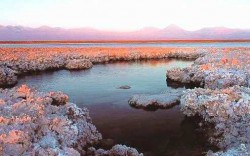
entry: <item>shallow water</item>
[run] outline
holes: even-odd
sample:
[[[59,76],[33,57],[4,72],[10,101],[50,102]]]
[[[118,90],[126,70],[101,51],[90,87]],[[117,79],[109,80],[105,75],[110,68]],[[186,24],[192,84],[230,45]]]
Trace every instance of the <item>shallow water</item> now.
[[[59,90],[64,92],[69,95],[71,101],[75,103],[80,107],[87,107],[90,111],[90,115],[94,123],[98,129],[103,135],[104,141],[100,146],[103,148],[109,148],[115,144],[125,144],[136,148],[147,155],[201,155],[201,153],[207,151],[207,144],[206,139],[201,133],[197,133],[197,126],[193,119],[187,119],[179,110],[178,106],[171,109],[166,110],[148,111],[131,108],[128,104],[128,100],[133,94],[142,93],[154,94],[170,90],[166,83],[166,70],[175,67],[185,67],[190,66],[192,62],[188,61],[174,60],[151,60],[149,61],[127,62],[123,62],[100,65],[95,65],[92,69],[83,71],[70,71],[64,70],[42,73],[34,75],[23,76],[19,81],[18,85],[25,83],[42,91],[46,91]],[[128,85],[132,88],[125,90],[117,88],[123,85]]]
[[[22,48],[20,47],[29,48],[35,48],[42,47],[40,48],[51,47],[72,47],[76,48],[85,47],[130,47],[213,47],[217,48],[236,47],[250,47],[250,42],[145,42],[135,43],[131,43],[127,42],[129,43],[51,43],[31,44],[0,44],[0,47],[17,48]]]

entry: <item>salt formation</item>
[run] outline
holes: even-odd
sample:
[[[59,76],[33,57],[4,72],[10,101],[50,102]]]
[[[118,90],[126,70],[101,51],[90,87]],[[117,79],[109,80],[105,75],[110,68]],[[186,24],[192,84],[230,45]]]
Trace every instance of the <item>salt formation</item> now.
[[[24,85],[18,88],[8,89],[0,89],[0,155],[58,155],[73,156],[88,155],[89,149],[93,148],[92,146],[98,143],[102,137],[101,135],[91,121],[88,110],[85,108],[78,108],[75,104],[68,102],[68,96],[60,92],[56,92],[44,93],[33,90]],[[125,153],[136,156],[140,154],[135,149],[124,146],[116,145],[110,151],[106,151],[101,155],[120,155]]]
[[[175,69],[168,71],[167,76],[170,80],[188,83],[197,82],[205,88],[188,89],[181,98],[181,111],[188,116],[193,116],[198,115],[203,117],[204,121],[215,125],[213,134],[210,134],[210,141],[225,151],[225,152],[220,151],[216,153],[209,151],[207,155],[215,156],[234,155],[250,155],[249,151],[250,139],[250,114],[249,116],[250,108],[250,90],[249,86],[250,72],[250,52],[230,51],[225,52],[217,52],[209,53],[206,55],[197,59],[193,65],[189,68],[181,69]]]
[[[26,86],[22,86],[19,88],[0,90],[0,155],[34,155],[35,153],[39,155],[79,155],[79,152],[84,152],[84,149],[98,142],[101,138],[101,134],[97,131],[95,126],[92,123],[87,109],[80,109],[74,103],[69,103],[67,95],[60,92],[43,93],[32,90]]]
[[[205,52],[195,48],[133,48],[0,48],[0,87],[8,86],[17,83],[17,76],[29,72],[33,72],[40,71],[61,69],[76,70],[86,69],[91,68],[93,64],[100,63],[104,63],[114,61],[121,61],[125,60],[128,61],[132,60],[149,59],[174,58],[182,58],[193,59],[197,58]]]
[[[87,69],[92,67],[93,66],[92,62],[88,59],[75,59],[71,60],[68,60],[66,63],[65,68],[68,69],[72,70],[77,69],[77,70],[82,69]]]
[[[229,147],[238,146],[243,143],[248,144],[250,143],[250,124],[249,126],[250,118],[249,114],[250,110],[250,88],[237,86],[234,86],[229,88],[223,89],[217,89],[215,90],[198,88],[186,91],[186,93],[182,96],[181,101],[181,108],[184,114],[190,116],[199,115],[203,117],[205,121],[215,124],[216,133],[212,136],[211,141],[215,143],[221,148],[225,148]]]
[[[179,103],[181,96],[183,93],[183,89],[174,89],[176,90],[171,90],[165,93],[152,95],[140,94],[142,95],[136,95],[132,96],[129,100],[129,104],[133,107],[137,108],[141,108],[145,109],[152,110],[160,108],[164,109],[173,107]]]
[[[236,85],[245,86],[249,86],[250,76],[250,51],[228,51],[226,52],[214,52],[208,53],[202,57],[195,60],[194,64],[190,67],[182,69],[176,68],[167,71],[167,79],[169,80],[176,81],[182,83],[195,83],[206,88],[214,89],[219,88],[225,88]]]
[[[15,71],[9,68],[3,66],[1,67],[0,65],[0,87],[3,86],[11,86],[17,83],[17,77]]]
[[[99,156],[143,156],[143,154],[138,153],[138,151],[134,148],[128,147],[124,145],[118,145],[120,144],[113,146],[110,150],[106,150],[100,149],[96,150],[96,149],[92,147],[93,148],[89,148],[86,154],[88,155]]]
[[[249,156],[250,154],[250,147],[249,145],[241,144],[240,146],[231,148],[225,151],[226,152],[219,151],[221,152],[214,153],[211,151],[210,150],[207,154],[207,156]]]
[[[130,89],[131,87],[127,85],[122,85],[124,86],[119,86],[118,89]]]

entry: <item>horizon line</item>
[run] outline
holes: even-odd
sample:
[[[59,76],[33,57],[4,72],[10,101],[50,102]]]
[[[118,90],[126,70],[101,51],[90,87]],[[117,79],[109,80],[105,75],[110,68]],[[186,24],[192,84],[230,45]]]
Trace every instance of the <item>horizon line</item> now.
[[[145,29],[156,29],[161,30],[165,29],[169,27],[174,27],[185,30],[186,31],[193,32],[198,31],[203,29],[212,28],[220,28],[229,29],[246,30],[250,30],[250,28],[238,28],[234,27],[220,26],[214,26],[208,27],[210,26],[205,27],[197,28],[199,29],[189,30],[187,29],[175,24],[170,24],[162,28],[151,26],[146,26],[136,29],[130,30],[126,30],[108,29],[102,29],[94,27],[87,26],[79,27],[75,27],[69,28],[57,26],[42,25],[38,26],[34,26],[16,25],[4,25],[0,24],[0,27],[21,27],[35,29],[44,28],[42,27],[54,28],[67,30],[78,29],[91,29],[99,31],[114,32],[132,32],[139,31]]]
[[[177,42],[185,43],[192,42],[205,42],[209,43],[218,42],[250,42],[250,39],[239,39],[235,40],[225,39],[214,39],[216,40],[208,39],[198,39],[200,40],[194,39],[187,39],[183,40],[179,39],[173,39],[171,40],[31,40],[17,41],[19,40],[8,41],[0,40],[0,44],[44,44],[49,43],[47,44],[60,43],[76,43],[74,44],[80,43],[78,44],[85,43],[153,43],[157,42],[156,43],[172,42],[176,43]]]

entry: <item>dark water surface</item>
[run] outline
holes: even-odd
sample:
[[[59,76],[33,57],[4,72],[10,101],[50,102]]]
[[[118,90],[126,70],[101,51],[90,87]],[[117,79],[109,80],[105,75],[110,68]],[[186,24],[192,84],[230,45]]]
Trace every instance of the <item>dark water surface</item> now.
[[[80,43],[53,43],[25,44],[0,44],[0,47],[19,48],[23,47],[26,48],[35,48],[42,47],[40,48],[51,47],[72,47],[76,48],[83,47],[128,47],[214,47],[218,48],[235,47],[250,47],[250,42],[233,42],[227,41],[229,42],[143,42],[135,43],[131,42],[125,43]]]
[[[154,94],[173,89],[166,86],[166,70],[175,67],[185,67],[190,66],[192,62],[188,61],[174,60],[152,60],[150,61],[128,62],[123,62],[100,65],[95,65],[92,69],[83,71],[70,71],[64,70],[42,73],[35,75],[23,76],[19,81],[19,85],[25,83],[42,91],[62,91],[69,95],[70,101],[75,103],[80,107],[86,107],[90,110],[90,114],[96,127],[103,135],[104,141],[100,146],[103,148],[109,148],[115,144],[123,144],[137,148],[141,152],[145,153],[145,155],[155,155],[159,156],[170,155],[199,155],[208,150],[206,139],[202,134],[197,132],[197,125],[193,119],[186,118],[179,110],[178,106],[171,109],[166,110],[148,111],[131,108],[128,104],[128,100],[133,94],[142,93]],[[132,88],[125,90],[116,88],[123,85],[128,85]]]

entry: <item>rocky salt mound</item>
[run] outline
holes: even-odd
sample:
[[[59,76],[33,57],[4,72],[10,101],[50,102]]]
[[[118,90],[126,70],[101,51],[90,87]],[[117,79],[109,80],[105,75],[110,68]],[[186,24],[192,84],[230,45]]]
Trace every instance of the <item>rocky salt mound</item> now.
[[[130,89],[132,87],[128,85],[125,85],[117,87],[117,89]]]
[[[210,151],[206,154],[213,156],[250,155],[250,124],[249,126],[250,118],[250,51],[230,50],[228,51],[213,51],[195,60],[194,64],[190,67],[182,69],[177,68],[167,71],[167,80],[182,83],[192,83],[205,88],[198,88],[187,90],[181,98],[181,108],[184,114],[188,116],[193,116],[198,115],[204,118],[205,123],[209,122],[215,125],[214,132],[210,137],[211,142],[225,151],[214,153]]]
[[[92,146],[98,143],[102,137],[95,127],[92,123],[87,109],[85,108],[80,109],[75,104],[68,102],[68,96],[60,92],[42,93],[31,89],[24,85],[18,88],[8,89],[0,89],[0,155],[60,155],[69,156],[92,155],[115,155],[119,156],[126,155],[131,155],[135,156],[140,155],[134,148],[118,145],[114,146],[111,150],[106,151],[101,149],[96,150]]]
[[[15,85],[17,83],[17,79],[16,72],[13,70],[9,68],[2,66],[0,66],[0,87],[5,87]]]
[[[144,110],[149,110],[164,109],[171,108],[176,105],[179,104],[181,96],[183,95],[183,89],[180,88],[180,89],[171,90],[165,93],[152,95],[141,94],[139,95],[135,95],[130,98],[128,102],[132,107],[146,109]]]
[[[65,68],[71,70],[78,70],[91,68],[93,66],[92,62],[88,59],[71,59],[73,60],[68,60],[66,63]]]
[[[74,104],[68,102],[68,96],[60,92],[42,93],[32,90],[26,86],[22,86],[19,88],[15,88],[8,90],[0,90],[0,155],[35,155],[33,154],[42,155],[80,155],[80,153],[84,153],[84,149],[98,142],[101,138],[101,134],[97,131],[95,126],[92,123],[87,109],[80,109]]]
[[[205,121],[212,122],[210,123],[215,123],[216,135],[212,141],[218,141],[218,146],[223,148],[238,145],[242,143],[250,143],[250,125],[248,124],[250,121],[250,88],[239,86],[235,86],[230,88],[222,89],[217,89],[215,90],[198,88],[186,91],[186,93],[182,96],[181,101],[181,108],[184,113],[188,116],[193,116],[197,114],[203,117]]]
[[[120,144],[113,146],[110,150],[106,150],[100,149],[97,150],[94,148],[93,147],[88,149],[88,152],[87,150],[86,155],[95,156],[143,156],[142,152],[140,155],[138,152],[135,148],[128,147],[125,145],[118,145]]]
[[[224,152],[220,152],[214,153],[211,151],[210,150],[207,154],[207,156],[249,156],[250,154],[250,145],[241,144],[240,146],[231,148],[227,150]]]
[[[223,52],[217,51],[219,52],[214,52],[208,53],[202,57],[195,60],[194,64],[190,67],[182,69],[176,68],[167,71],[167,77],[168,81],[174,81],[182,83],[192,83],[197,84],[206,88],[214,89],[219,88],[225,88],[230,87],[235,85],[246,86],[250,86],[250,51],[229,51]]]
[[[250,88],[241,86],[234,86],[229,88],[223,89],[214,89],[216,90],[198,88],[186,91],[186,93],[182,96],[181,101],[181,111],[188,116],[193,116],[198,115],[204,118],[204,121],[212,123],[215,125],[215,133],[211,137],[211,142],[215,144],[222,149],[227,149],[236,148],[242,144],[246,144],[249,149],[250,141],[250,105]]]

